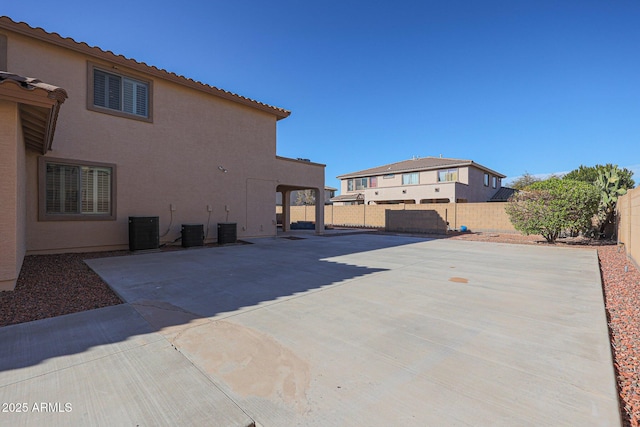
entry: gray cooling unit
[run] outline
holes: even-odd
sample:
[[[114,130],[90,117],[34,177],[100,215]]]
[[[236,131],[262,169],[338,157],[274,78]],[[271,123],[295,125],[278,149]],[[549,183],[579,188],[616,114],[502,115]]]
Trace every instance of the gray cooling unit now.
[[[235,243],[237,242],[237,223],[218,223],[218,245],[226,244]]]
[[[204,239],[203,224],[182,224],[181,234],[182,236],[182,247],[186,248],[190,247],[203,246],[204,244]]]
[[[129,217],[129,247],[130,251],[153,249],[159,248],[159,217]]]

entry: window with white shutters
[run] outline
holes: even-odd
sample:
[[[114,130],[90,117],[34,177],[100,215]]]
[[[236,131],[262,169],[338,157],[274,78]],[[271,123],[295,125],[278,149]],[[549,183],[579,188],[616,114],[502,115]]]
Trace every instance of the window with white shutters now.
[[[49,159],[43,157],[41,161],[41,169],[44,174],[44,180],[41,180],[40,192],[45,196],[41,198],[44,208],[41,212],[41,219],[79,219],[73,217],[104,219],[115,217],[114,206],[115,165],[90,165],[74,164],[65,160]]]
[[[134,79],[127,76],[116,74],[93,67],[91,69],[93,82],[92,103],[91,107],[97,107],[115,111],[122,113],[126,116],[130,115],[135,118],[150,119],[150,83]]]

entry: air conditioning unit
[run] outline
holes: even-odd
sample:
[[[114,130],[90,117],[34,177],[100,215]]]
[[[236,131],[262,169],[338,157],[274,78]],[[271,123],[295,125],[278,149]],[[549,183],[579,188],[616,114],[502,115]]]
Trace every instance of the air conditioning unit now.
[[[159,217],[129,217],[129,247],[130,251],[153,249],[159,248]]]
[[[203,224],[182,224],[181,232],[182,238],[182,247],[186,248],[190,247],[203,246],[204,244],[204,239]]]
[[[237,243],[237,223],[218,223],[217,230],[218,228],[218,245],[233,243]]]

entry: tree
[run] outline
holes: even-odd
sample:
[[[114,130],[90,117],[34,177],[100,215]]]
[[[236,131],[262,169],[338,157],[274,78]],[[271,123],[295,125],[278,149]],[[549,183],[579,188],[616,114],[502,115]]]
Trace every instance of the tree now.
[[[514,181],[510,183],[510,187],[517,190],[521,190],[530,185],[536,182],[542,181],[541,179],[534,176],[528,172],[525,171],[525,173]]]
[[[315,205],[315,195],[314,191],[310,189],[305,189],[307,190],[298,190],[296,193],[296,205],[300,206],[305,205]]]
[[[620,188],[631,189],[635,187],[635,182],[633,179],[633,171],[626,168],[619,169],[617,165],[615,165],[609,163],[605,165],[598,164],[592,167],[587,167],[583,165],[576,169],[566,174],[563,178],[566,179],[581,181],[591,183],[595,183],[599,176],[600,172],[605,172],[613,169],[617,170],[620,182]]]
[[[562,231],[586,230],[591,228],[591,220],[597,211],[600,198],[595,186],[584,182],[554,178],[533,183],[521,191],[513,195],[506,207],[506,211],[514,227],[525,235],[534,234],[540,234],[550,243],[554,243]]]
[[[600,200],[598,212],[598,228],[599,235],[603,236],[606,230],[608,225],[613,223],[618,196],[625,194],[628,189],[634,188],[633,172],[625,168],[620,169],[617,165],[609,164],[603,165],[598,164],[592,167],[581,166],[565,175],[564,179],[572,179],[592,183],[597,189],[600,195]]]

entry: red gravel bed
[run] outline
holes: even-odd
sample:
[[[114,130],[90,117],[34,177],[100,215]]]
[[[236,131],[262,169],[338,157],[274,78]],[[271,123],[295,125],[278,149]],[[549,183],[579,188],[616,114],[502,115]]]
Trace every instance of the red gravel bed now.
[[[15,290],[11,292],[0,292],[0,326],[15,324],[119,304],[123,303],[113,292],[82,260],[86,259],[130,254],[126,251],[111,252],[26,256]],[[598,253],[615,369],[617,379],[621,411],[624,427],[640,427],[640,273],[627,258],[623,249],[605,242],[576,239],[562,239],[556,246],[580,245],[597,249]],[[544,245],[548,244],[539,236],[523,236],[511,234],[465,233],[452,236],[448,238],[501,243],[510,243]]]
[[[640,370],[639,366],[640,358],[640,273],[627,258],[623,250],[615,246],[609,246],[598,248],[608,321],[614,358],[614,365],[616,372],[621,403],[624,425],[636,427],[640,426]]]
[[[25,257],[21,271],[14,291],[0,292],[0,326],[4,326],[120,304],[123,303],[110,288],[83,261],[84,259],[127,254],[127,252],[102,252],[100,253],[79,253],[48,255],[33,255]]]

